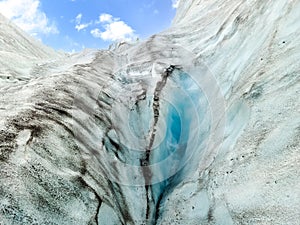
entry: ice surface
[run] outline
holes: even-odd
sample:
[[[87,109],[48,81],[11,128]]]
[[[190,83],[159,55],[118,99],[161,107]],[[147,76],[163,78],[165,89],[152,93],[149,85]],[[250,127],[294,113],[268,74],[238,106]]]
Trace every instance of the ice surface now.
[[[299,92],[300,26],[300,1],[217,1],[187,0],[181,1],[173,24],[168,30],[135,44],[119,43],[106,50],[87,49],[80,53],[72,54],[57,53],[34,40],[0,15],[0,172],[0,224],[164,224],[195,224],[253,224],[292,225],[300,223],[299,140]]]

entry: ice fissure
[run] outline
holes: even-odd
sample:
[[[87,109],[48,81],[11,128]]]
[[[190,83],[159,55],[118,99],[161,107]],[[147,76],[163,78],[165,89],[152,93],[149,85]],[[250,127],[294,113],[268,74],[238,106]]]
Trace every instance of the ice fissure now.
[[[162,90],[165,86],[167,82],[168,77],[174,72],[175,66],[171,65],[161,74],[161,80],[157,82],[154,90],[152,107],[153,111],[153,123],[151,126],[149,142],[148,146],[146,148],[146,153],[145,158],[141,160],[141,165],[144,169],[143,170],[143,174],[145,181],[145,186],[147,198],[147,204],[146,221],[152,221],[151,224],[156,224],[161,206],[160,206],[163,196],[166,187],[161,188],[158,190],[153,189],[153,185],[148,185],[151,184],[152,173],[156,173],[148,167],[151,163],[151,152],[153,148],[154,141],[156,133],[160,128],[156,127],[159,119],[160,105],[160,97]],[[172,125],[176,127],[181,125],[175,122],[172,124],[167,124],[167,129]],[[164,155],[165,149],[160,149],[160,151],[154,153]],[[177,145],[178,139],[174,139],[176,143],[170,143]],[[158,191],[158,193],[155,192]]]
[[[157,82],[154,92],[153,103],[152,107],[153,109],[153,124],[151,127],[149,143],[146,149],[146,154],[145,158],[141,160],[141,166],[146,167],[143,171],[143,173],[146,185],[145,187],[146,191],[147,199],[147,205],[146,220],[155,220],[154,223],[156,220],[157,216],[156,216],[158,209],[158,205],[161,199],[163,192],[162,190],[162,193],[155,193],[152,195],[159,195],[158,200],[154,201],[155,207],[151,207],[152,202],[150,199],[151,189],[152,189],[151,185],[147,185],[151,183],[152,171],[147,167],[151,164],[150,159],[151,150],[152,150],[156,133],[156,131],[160,129],[156,127],[159,119],[160,105],[160,95],[162,90],[166,84],[168,78],[174,70],[174,66],[170,66],[161,76],[161,81]],[[155,212],[151,212],[151,208],[155,208]]]

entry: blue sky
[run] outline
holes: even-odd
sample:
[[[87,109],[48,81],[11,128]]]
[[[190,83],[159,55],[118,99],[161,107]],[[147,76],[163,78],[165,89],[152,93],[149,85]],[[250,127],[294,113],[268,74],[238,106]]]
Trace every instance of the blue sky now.
[[[58,50],[70,51],[79,51],[85,48],[106,48],[112,43],[118,41],[125,40],[129,41],[138,39],[144,39],[169,27],[175,15],[178,0],[55,0],[0,0],[0,13],[12,20],[21,28],[39,39],[44,43]]]

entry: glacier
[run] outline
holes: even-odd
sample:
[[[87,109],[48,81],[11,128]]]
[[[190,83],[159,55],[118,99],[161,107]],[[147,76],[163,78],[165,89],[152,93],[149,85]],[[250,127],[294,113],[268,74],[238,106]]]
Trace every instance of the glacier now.
[[[180,1],[176,16],[170,28],[145,40],[134,43],[121,42],[111,46],[108,50],[85,49],[81,52],[72,54],[55,51],[29,36],[0,14],[0,224],[55,224],[59,225],[98,224],[110,225],[119,224],[147,225],[206,224],[231,225],[235,224],[294,225],[300,223],[300,146],[300,113],[299,109],[300,71],[300,0],[253,1],[231,0],[222,1],[187,0]]]

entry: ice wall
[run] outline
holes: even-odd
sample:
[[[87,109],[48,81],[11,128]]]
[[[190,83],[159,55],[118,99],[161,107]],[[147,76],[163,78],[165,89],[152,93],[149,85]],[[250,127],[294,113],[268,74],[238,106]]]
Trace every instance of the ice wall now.
[[[1,16],[1,35],[0,128],[0,224],[164,224],[299,224],[299,218],[299,135],[299,62],[300,1],[263,1],[218,1],[188,0],[181,1],[173,25],[169,29],[137,44],[119,43],[107,51],[88,50],[72,55],[58,54],[33,41]],[[12,59],[19,52],[19,62],[12,63]],[[14,45],[7,44],[10,39],[17,40]]]

